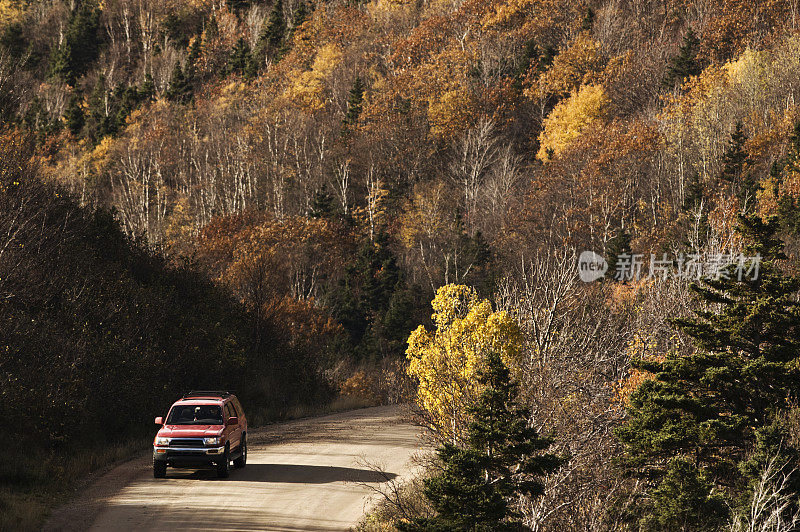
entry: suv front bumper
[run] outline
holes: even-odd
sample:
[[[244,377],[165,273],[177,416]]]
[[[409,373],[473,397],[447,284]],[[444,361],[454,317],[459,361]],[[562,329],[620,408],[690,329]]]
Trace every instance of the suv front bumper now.
[[[225,454],[225,447],[199,448],[201,447],[178,447],[154,446],[153,453],[153,457],[154,461],[165,462],[169,465],[175,467],[197,465],[204,465],[215,464],[222,460]]]

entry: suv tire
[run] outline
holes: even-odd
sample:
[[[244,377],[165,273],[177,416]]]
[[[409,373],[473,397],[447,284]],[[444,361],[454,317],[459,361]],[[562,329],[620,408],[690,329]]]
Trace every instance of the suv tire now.
[[[244,468],[246,464],[247,454],[247,448],[246,435],[243,435],[240,445],[240,451],[241,453],[239,457],[233,461],[234,467],[239,468]]]
[[[158,479],[167,477],[166,476],[167,465],[166,462],[158,461],[153,461],[153,476]]]
[[[226,446],[224,453],[223,459],[218,463],[216,469],[218,478],[228,478],[229,474],[230,458],[230,449]]]

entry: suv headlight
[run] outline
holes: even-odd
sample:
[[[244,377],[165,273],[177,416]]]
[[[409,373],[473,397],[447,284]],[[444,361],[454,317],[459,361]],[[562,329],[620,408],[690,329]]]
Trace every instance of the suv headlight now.
[[[220,437],[210,437],[206,438],[203,438],[204,444],[209,446],[214,445],[219,445],[220,441]]]
[[[158,445],[169,445],[170,441],[170,438],[166,437],[156,437],[155,444]]]

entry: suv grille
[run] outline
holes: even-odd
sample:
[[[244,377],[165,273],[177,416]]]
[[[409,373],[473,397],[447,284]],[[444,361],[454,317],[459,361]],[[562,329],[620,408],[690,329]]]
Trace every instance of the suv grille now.
[[[200,448],[204,447],[203,438],[172,438],[169,445],[171,447],[196,447]]]

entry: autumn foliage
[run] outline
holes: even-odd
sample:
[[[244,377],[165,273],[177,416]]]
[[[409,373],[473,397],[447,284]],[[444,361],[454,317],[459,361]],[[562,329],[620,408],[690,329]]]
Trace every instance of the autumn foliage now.
[[[138,253],[164,258],[163,268],[186,268],[208,280],[259,325],[252,345],[280,344],[306,368],[305,384],[322,375],[334,389],[383,401],[406,401],[388,385],[406,363],[422,388],[416,399],[429,424],[445,438],[458,438],[466,422],[462,414],[478,392],[473,381],[484,342],[501,344],[537,430],[560,430],[573,460],[537,501],[523,504],[526,526],[543,530],[616,530],[625,526],[626,504],[642,493],[610,469],[616,450],[610,428],[623,421],[626,398],[648,375],[630,367],[630,359],[688,352],[687,338],[675,334],[663,317],[689,312],[686,282],[574,284],[574,259],[584,249],[604,255],[736,253],[744,246],[735,229],[738,214],[776,216],[792,269],[800,252],[800,33],[800,8],[795,0],[646,1],[498,0],[371,0],[360,2],[340,0],[87,0],[39,2],[0,1],[0,150],[25,156],[0,158],[0,195],[20,185],[6,176],[29,175],[57,197],[56,205],[68,195],[78,213],[109,212]],[[12,266],[25,254],[0,233],[0,269],[12,265],[0,285],[23,274]],[[14,235],[20,221],[9,211],[0,213]],[[465,300],[454,315],[444,303]]]

